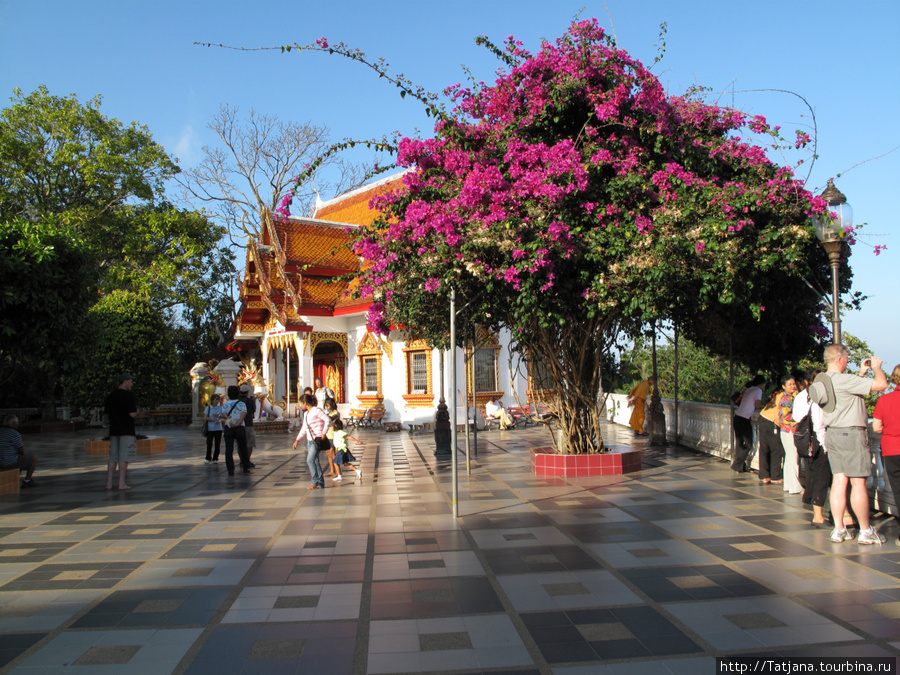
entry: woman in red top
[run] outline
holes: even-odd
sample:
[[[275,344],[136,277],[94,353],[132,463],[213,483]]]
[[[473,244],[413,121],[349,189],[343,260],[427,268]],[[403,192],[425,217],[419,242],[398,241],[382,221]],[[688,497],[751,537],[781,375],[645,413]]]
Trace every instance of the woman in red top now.
[[[880,396],[877,400],[873,416],[873,431],[882,434],[881,443],[881,449],[885,471],[888,477],[896,504],[900,498],[900,389],[896,389],[900,382],[900,365],[896,365],[893,370],[889,381],[896,387],[893,392]],[[900,539],[896,544],[900,547]]]

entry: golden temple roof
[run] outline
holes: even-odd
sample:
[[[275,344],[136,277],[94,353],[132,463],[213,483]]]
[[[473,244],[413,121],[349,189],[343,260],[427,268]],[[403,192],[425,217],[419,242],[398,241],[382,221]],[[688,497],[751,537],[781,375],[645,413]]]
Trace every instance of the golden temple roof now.
[[[244,333],[260,332],[273,326],[275,319],[290,330],[312,330],[302,316],[330,316],[365,312],[371,302],[367,299],[352,298],[350,292],[354,284],[347,276],[359,270],[361,262],[349,247],[354,237],[353,229],[372,223],[377,214],[368,207],[373,197],[402,187],[402,173],[350,192],[326,203],[317,210],[314,218],[300,218],[276,219],[267,211],[263,212],[260,237],[248,241],[246,265],[241,290],[241,307],[238,318],[238,330]]]

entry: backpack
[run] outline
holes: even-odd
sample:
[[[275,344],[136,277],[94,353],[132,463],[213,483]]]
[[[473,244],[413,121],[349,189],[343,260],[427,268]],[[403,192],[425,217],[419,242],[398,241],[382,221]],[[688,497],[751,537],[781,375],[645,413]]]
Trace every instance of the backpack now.
[[[813,459],[819,454],[820,446],[812,426],[811,414],[807,413],[797,424],[793,435],[793,439],[798,455],[799,459]]]

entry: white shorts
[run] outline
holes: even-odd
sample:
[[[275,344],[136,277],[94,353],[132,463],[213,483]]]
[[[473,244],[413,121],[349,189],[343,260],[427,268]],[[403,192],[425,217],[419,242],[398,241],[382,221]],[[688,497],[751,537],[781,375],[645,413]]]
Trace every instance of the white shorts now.
[[[136,458],[136,436],[110,436],[109,462],[114,463],[131,461]]]

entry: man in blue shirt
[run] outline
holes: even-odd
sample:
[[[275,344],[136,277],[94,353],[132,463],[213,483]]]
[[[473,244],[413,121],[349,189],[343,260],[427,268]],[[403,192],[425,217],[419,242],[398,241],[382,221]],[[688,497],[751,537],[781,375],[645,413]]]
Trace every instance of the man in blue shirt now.
[[[0,470],[8,470],[17,469],[26,471],[26,476],[22,483],[22,488],[34,488],[35,484],[32,478],[36,465],[36,455],[24,453],[24,445],[20,434],[17,430],[19,421],[16,415],[9,415],[3,420],[3,424],[0,428]]]

